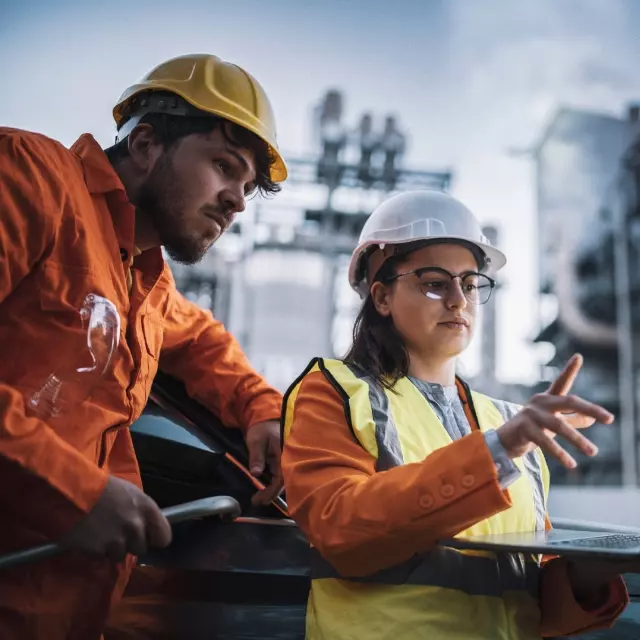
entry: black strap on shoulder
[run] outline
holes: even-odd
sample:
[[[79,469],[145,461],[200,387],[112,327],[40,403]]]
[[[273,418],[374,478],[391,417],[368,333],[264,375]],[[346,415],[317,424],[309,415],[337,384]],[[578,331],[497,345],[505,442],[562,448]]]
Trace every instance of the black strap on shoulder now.
[[[349,428],[356,442],[360,443],[355,434],[355,433],[352,421],[349,397],[342,387],[331,373],[326,367],[323,359],[319,359],[318,364],[319,368],[341,397],[346,421]]]
[[[280,435],[281,451],[284,446],[284,432],[287,406],[291,394],[308,374],[312,370],[315,365],[319,363],[322,359],[318,357],[312,359],[308,365],[289,387],[286,391],[283,397],[280,421]]]

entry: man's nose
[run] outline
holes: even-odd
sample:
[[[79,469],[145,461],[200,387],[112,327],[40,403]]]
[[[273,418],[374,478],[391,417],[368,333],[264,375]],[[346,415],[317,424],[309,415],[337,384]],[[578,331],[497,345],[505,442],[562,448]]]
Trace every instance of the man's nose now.
[[[244,194],[241,188],[234,188],[228,187],[221,194],[220,199],[226,214],[234,214],[243,212],[246,207],[246,200]]]

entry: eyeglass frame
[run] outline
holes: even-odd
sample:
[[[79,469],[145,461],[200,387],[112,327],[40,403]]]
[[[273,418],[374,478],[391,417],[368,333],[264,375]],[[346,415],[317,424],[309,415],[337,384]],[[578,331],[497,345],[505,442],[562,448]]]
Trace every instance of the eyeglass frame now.
[[[450,291],[450,285],[456,278],[460,279],[462,293],[467,301],[471,304],[478,306],[486,304],[491,298],[493,291],[496,286],[496,281],[487,275],[476,271],[467,271],[460,274],[453,274],[444,268],[435,266],[427,266],[418,268],[410,271],[390,276],[381,280],[385,284],[396,280],[402,277],[415,274],[418,278],[424,272],[432,271],[449,276],[450,280],[447,286],[445,295],[438,297],[429,297],[422,289],[422,285],[420,288],[422,295],[430,299],[443,300]],[[480,276],[488,281],[490,289],[487,299],[483,302],[474,301],[469,299],[462,288],[463,280],[469,276]],[[432,292],[432,296],[437,295]]]

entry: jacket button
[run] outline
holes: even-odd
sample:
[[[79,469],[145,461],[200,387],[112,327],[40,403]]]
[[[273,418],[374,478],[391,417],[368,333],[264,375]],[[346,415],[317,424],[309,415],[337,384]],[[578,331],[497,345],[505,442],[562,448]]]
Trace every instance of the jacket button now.
[[[423,494],[419,499],[419,503],[420,507],[427,510],[432,508],[434,503],[434,500],[432,496],[428,494]]]
[[[455,491],[454,487],[452,485],[448,484],[447,485],[443,485],[441,489],[441,495],[445,498],[450,498],[454,495]]]
[[[461,480],[461,486],[467,489],[470,488],[474,486],[476,482],[475,477],[472,475],[464,475]]]

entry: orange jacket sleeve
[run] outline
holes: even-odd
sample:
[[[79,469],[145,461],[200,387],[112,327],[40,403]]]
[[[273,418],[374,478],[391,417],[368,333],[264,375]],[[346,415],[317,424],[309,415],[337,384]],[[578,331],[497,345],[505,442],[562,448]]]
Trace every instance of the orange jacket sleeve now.
[[[554,637],[572,635],[611,627],[630,601],[623,578],[619,577],[609,584],[609,600],[596,610],[586,610],[576,600],[571,585],[568,572],[568,560],[554,556],[546,556],[544,562],[541,579],[541,632],[544,637]],[[551,529],[551,523],[547,517],[546,528]]]
[[[211,313],[202,309],[182,296],[177,290],[168,268],[164,277],[168,278],[169,301],[165,318],[163,344],[160,363],[160,368],[167,373],[183,381],[189,394],[211,410],[227,426],[245,429],[266,420],[279,420],[282,406],[282,394],[268,384],[252,367],[237,341]]]
[[[481,432],[474,433],[432,453],[423,462],[404,465],[379,473],[375,472],[375,461],[354,438],[347,425],[342,402],[337,392],[319,371],[305,376],[298,391],[291,429],[285,441],[282,461],[289,512],[314,546],[344,576],[368,575],[406,560],[416,553],[433,547],[437,539],[454,535],[468,527],[511,506],[508,493],[499,487],[496,469]],[[464,487],[461,481],[463,476],[471,476],[476,480],[472,487]],[[440,491],[446,484],[456,488],[453,495]]]
[[[69,530],[96,502],[106,483],[107,475],[74,448],[63,440],[44,422],[27,414],[22,394],[8,384],[0,383],[0,501],[3,513],[11,513],[33,529],[51,537],[56,537]],[[57,143],[0,132],[0,310],[5,299],[14,292],[18,295],[20,283],[46,255],[49,246],[54,242],[63,212],[66,191],[63,179],[57,172]]]
[[[306,376],[299,388],[290,432],[285,441],[282,461],[289,511],[311,542],[343,576],[367,575],[406,560],[415,553],[432,547],[437,539],[452,536],[471,525],[511,506],[508,494],[500,489],[494,464],[480,432],[469,435],[431,454],[421,463],[408,464],[380,473],[375,472],[375,461],[354,438],[349,429],[340,397],[320,371]],[[543,569],[541,579],[541,631],[544,636],[563,635],[610,626],[629,601],[622,579],[612,581],[609,602],[596,611],[586,611],[575,601],[564,560],[549,557]],[[472,475],[477,481],[471,489],[464,489],[459,481],[463,475]],[[443,497],[439,490],[445,483],[456,487],[457,492],[449,498]]]

